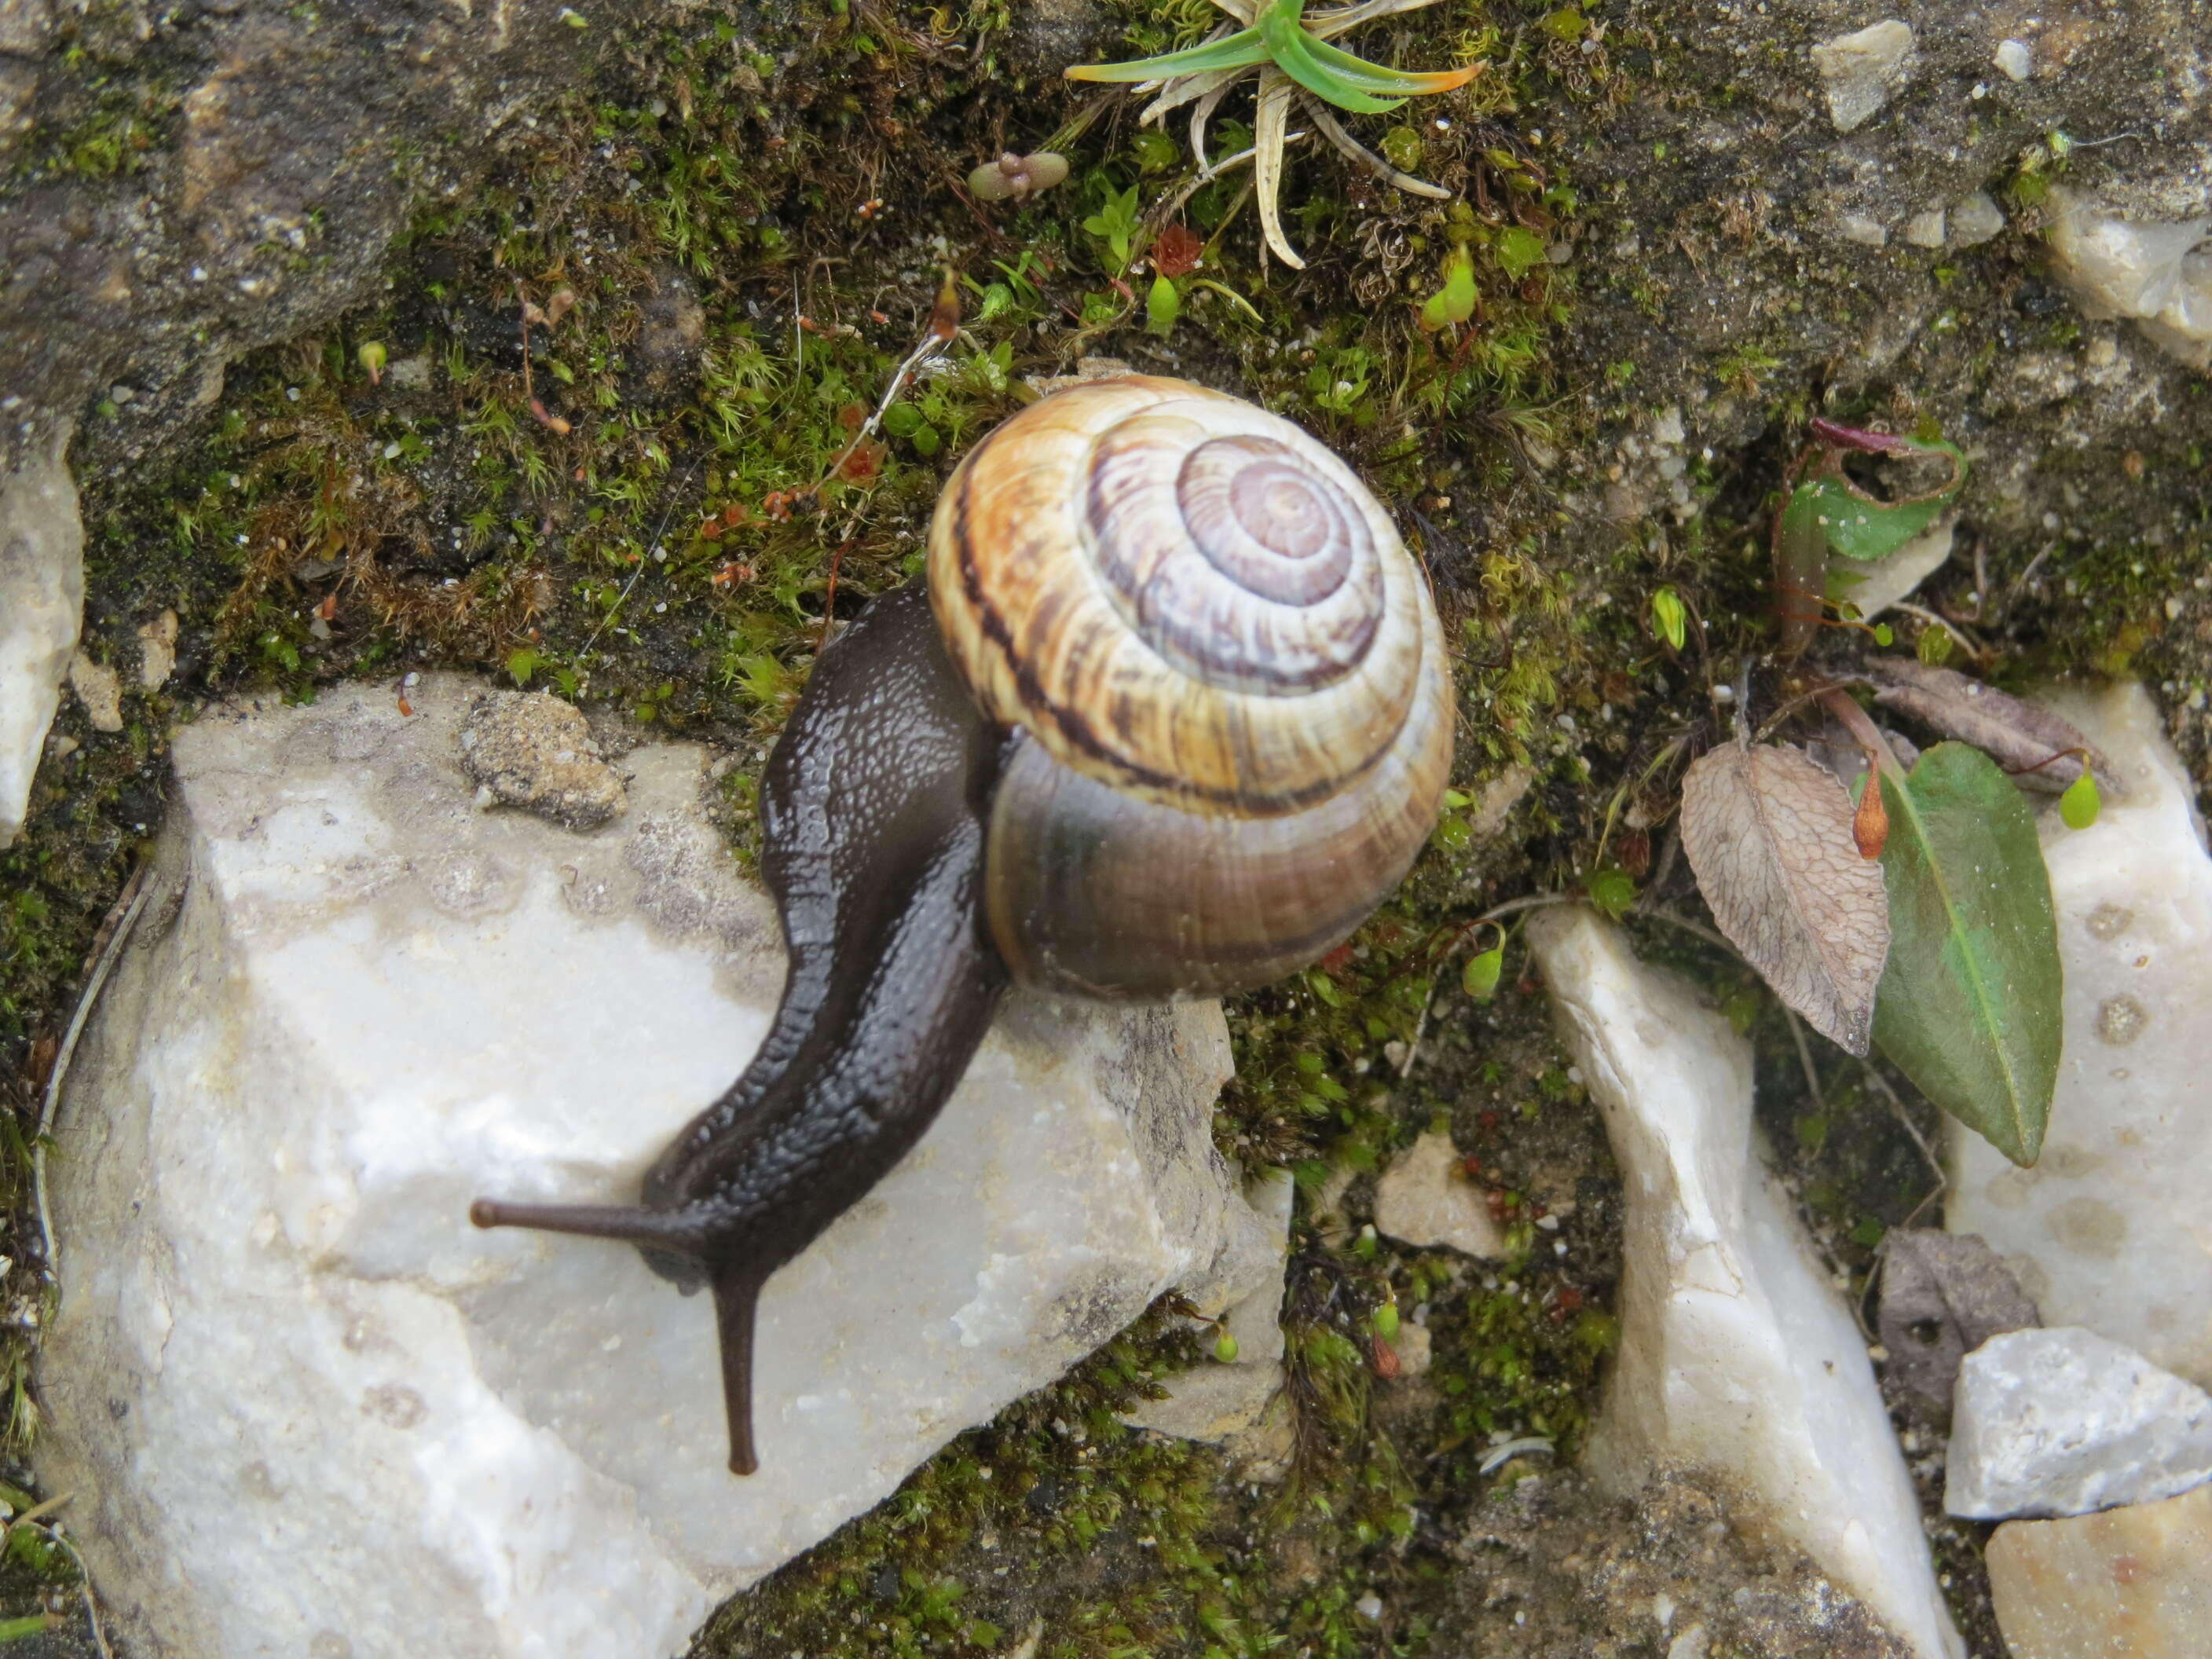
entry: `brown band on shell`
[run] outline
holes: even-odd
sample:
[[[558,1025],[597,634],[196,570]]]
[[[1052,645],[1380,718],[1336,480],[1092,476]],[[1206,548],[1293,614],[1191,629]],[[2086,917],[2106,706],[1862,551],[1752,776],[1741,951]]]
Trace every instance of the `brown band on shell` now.
[[[1016,647],[1013,630],[994,604],[977,564],[975,541],[970,532],[973,483],[979,469],[973,464],[1008,427],[1003,425],[980,441],[956,479],[951,495],[952,529],[962,589],[981,635],[1015,684],[1023,713],[1049,723],[1066,744],[1109,770],[1162,795],[1176,797],[1226,811],[1261,815],[1297,811],[1339,793],[1347,781],[1370,771],[1387,750],[1388,744],[1373,744],[1354,768],[1297,789],[1259,793],[1240,787],[1207,787],[1191,779],[1133,763],[1124,747],[1108,744],[1087,714],[1053,698],[1034,667]],[[1125,687],[1114,692],[1107,706],[1108,724],[1127,735],[1136,725],[1134,710],[1126,703],[1131,693]]]

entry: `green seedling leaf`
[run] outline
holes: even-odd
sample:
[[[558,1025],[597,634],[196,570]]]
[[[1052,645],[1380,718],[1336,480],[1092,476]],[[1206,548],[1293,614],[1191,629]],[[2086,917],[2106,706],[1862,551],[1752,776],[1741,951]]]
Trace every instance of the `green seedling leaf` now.
[[[1304,0],[1267,0],[1255,19],[1269,58],[1289,79],[1331,103],[1355,112],[1376,113],[1396,107],[1403,97],[1376,96],[1364,88],[1360,82],[1335,66],[1323,64],[1311,49],[1316,44],[1298,25]]]
[[[1685,647],[1686,638],[1686,611],[1682,600],[1672,586],[1660,587],[1653,595],[1650,606],[1655,632],[1678,653]]]
[[[1174,283],[1165,276],[1155,275],[1149,289],[1146,305],[1148,332],[1164,337],[1170,334],[1179,317],[1181,306],[1180,295]]]
[[[1617,921],[1636,902],[1638,893],[1633,879],[1621,868],[1609,866],[1590,872],[1584,879],[1585,890],[1592,902],[1611,920]]]
[[[1395,1337],[1401,1327],[1401,1320],[1398,1306],[1394,1303],[1384,1303],[1376,1307],[1372,1312],[1370,1322],[1375,1334],[1387,1340]]]
[[[1425,301],[1419,314],[1419,325],[1424,330],[1431,331],[1467,321],[1474,308],[1476,292],[1472,257],[1464,247],[1453,249],[1445,258],[1443,286]]]
[[[2005,774],[1981,750],[1947,741],[1928,750],[1901,784],[1884,769],[1881,782],[1892,830],[1882,860],[1889,897],[1893,943],[1877,998],[1873,1041],[1929,1099],[2026,1168],[2039,1155],[2057,1079],[2061,1045],[2063,979],[2049,881],[2030,810]]]
[[[1513,226],[1505,229],[1499,236],[1493,250],[1498,263],[1510,278],[1517,281],[1547,259],[1547,249],[1542,239],[1523,227]]]
[[[2059,806],[2062,819],[2068,828],[2077,830],[2086,830],[2095,824],[2100,811],[2100,799],[2093,773],[2086,769],[2061,793]]]
[[[1494,995],[1502,975],[1504,945],[1502,939],[1499,945],[1470,957],[1462,969],[1462,988],[1468,996],[1477,1001],[1487,1001]]]
[[[1063,71],[1066,78],[1094,82],[1136,82],[1251,67],[1267,61],[1269,53],[1258,28],[1247,28],[1215,41],[1146,58],[1115,64],[1074,65]]]
[[[1235,1363],[1241,1349],[1235,1336],[1224,1329],[1216,1340],[1213,1351],[1215,1357],[1219,1362],[1225,1364]]]

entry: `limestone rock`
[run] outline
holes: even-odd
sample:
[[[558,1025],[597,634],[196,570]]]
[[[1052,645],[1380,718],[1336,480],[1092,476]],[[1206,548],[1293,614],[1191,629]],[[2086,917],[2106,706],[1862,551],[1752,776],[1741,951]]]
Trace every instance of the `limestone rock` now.
[[[1206,1335],[1214,1336],[1213,1319],[1236,1343],[1236,1358],[1229,1362],[1212,1359],[1167,1381],[1167,1399],[1145,1402],[1123,1417],[1131,1425],[1243,1450],[1282,1389],[1285,1341],[1280,1322],[1295,1185],[1285,1174],[1254,1182],[1246,1194],[1252,1225],[1248,1237],[1234,1240],[1222,1258],[1223,1280],[1211,1286],[1188,1285],[1184,1291],[1206,1322]]]
[[[497,800],[579,830],[605,823],[624,809],[625,797],[621,780],[605,763],[583,714],[573,706],[548,693],[491,692],[481,699],[463,725],[458,738],[463,768]]]
[[[1954,545],[1955,521],[1947,518],[1881,559],[1861,564],[1837,559],[1830,573],[1831,592],[1838,592],[1857,607],[1863,620],[1873,621],[1913,592],[1948,561]]]
[[[97,732],[120,732],[125,724],[121,708],[121,680],[115,670],[99,663],[81,651],[74,655],[68,668],[68,679],[91,725]]]
[[[1565,1038],[1601,1110],[1624,1182],[1626,1212],[1620,1345],[1584,1462],[1606,1486],[1634,1492],[1671,1465],[1705,1468],[1741,1489],[1771,1526],[1875,1612],[1922,1659],[1958,1659],[1964,1652],[1935,1582],[1917,1501],[1861,1338],[1783,1194],[1753,1155],[1750,1048],[1681,981],[1638,964],[1620,932],[1580,907],[1562,907],[1534,915],[1528,930]]]
[[[1495,1259],[1505,1253],[1503,1235],[1479,1188],[1465,1175],[1462,1158],[1448,1134],[1429,1132],[1396,1158],[1377,1182],[1374,1207],[1375,1227],[1388,1237],[1413,1246],[1443,1246],[1473,1256]]]
[[[2020,1170],[1977,1136],[1953,1124],[1947,1137],[1952,1177],[1945,1220],[1949,1231],[1979,1233],[2002,1255],[2048,1323],[2087,1327],[2201,1386],[2212,1387],[2212,1233],[2203,1225],[2204,1194],[2212,1188],[2212,1118],[2202,1108],[2212,1067],[2212,872],[2193,807],[2194,787],[2164,735],[2158,709],[2142,689],[2127,685],[2104,692],[2052,691],[2039,699],[2073,722],[2124,775],[2129,794],[2106,797],[2100,822],[2086,831],[2069,831],[2050,808],[2040,821],[2064,970],[2063,1053],[2045,1149],[2036,1167]]]
[[[2212,1486],[2202,1486],[2182,1496],[2094,1515],[2056,1520],[2009,1522],[1996,1529],[1984,1552],[1996,1613],[2011,1659],[2208,1659],[2212,1647]]]
[[[67,431],[27,457],[0,484],[0,850],[10,845],[25,819],[32,783],[78,635],[83,599],[82,536],[76,492],[64,459]]]
[[[1814,66],[1822,80],[1832,124],[1838,132],[1850,132],[1876,115],[1910,76],[1916,35],[1911,25],[1893,18],[1820,43],[1810,49]]]
[[[2050,238],[2054,272],[2093,316],[2132,318],[2154,343],[2195,368],[2212,367],[2212,215],[2172,222],[2130,220],[2093,197],[2053,186]]]
[[[154,690],[164,684],[174,669],[180,619],[173,610],[164,610],[159,616],[137,630],[141,650],[139,683],[143,690]]]
[[[1899,1383],[1913,1413],[1935,1427],[1948,1427],[1958,1370],[1966,1355],[2000,1333],[2039,1325],[2039,1311],[1988,1243],[1977,1236],[1956,1236],[1929,1228],[1892,1229],[1883,1239],[1878,1334],[1889,1357],[1889,1376]]]
[[[2107,1507],[2168,1498],[2212,1479],[2212,1395],[2159,1368],[2123,1346],[2079,1328],[2019,1330],[1994,1337],[1966,1358],[1959,1376],[1947,1475],[1946,1507],[1954,1515],[1977,1519],[2081,1515]]]
[[[1994,239],[2005,227],[2006,221],[2002,210],[1987,191],[1977,190],[1960,200],[1949,214],[1949,238],[1952,246],[1962,248],[1978,246]]]
[[[410,689],[411,720],[384,688],[337,688],[310,707],[216,708],[177,735],[174,796],[149,908],[76,1060],[51,1170],[63,1299],[40,1361],[41,1478],[74,1496],[72,1522],[106,1601],[150,1659],[379,1650],[464,1659],[647,1659],[678,1651],[708,1608],[884,1497],[923,1456],[1089,1352],[1170,1286],[1224,1285],[1266,1227],[1246,1209],[1210,1141],[1211,1102],[1231,1060],[1215,1004],[1130,1012],[1014,998],[938,1124],[895,1172],[768,1285],[760,1308],[756,1407],[764,1468],[750,1480],[727,1474],[712,1306],[653,1277],[635,1249],[588,1240],[470,1228],[471,1196],[622,1200],[668,1137],[739,1070],[766,1027],[782,973],[775,917],[697,810],[704,751],[665,745],[629,756],[630,811],[590,835],[475,806],[455,740],[482,683],[432,674]]]

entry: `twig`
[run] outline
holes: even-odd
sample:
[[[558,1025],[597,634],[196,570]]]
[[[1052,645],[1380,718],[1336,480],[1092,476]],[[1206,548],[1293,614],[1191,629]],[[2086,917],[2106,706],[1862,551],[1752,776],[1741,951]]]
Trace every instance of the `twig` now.
[[[1869,1060],[1862,1062],[1867,1077],[1885,1098],[1895,1117],[1916,1145],[1935,1176],[1936,1185],[1919,1201],[1902,1225],[1910,1226],[1926,1206],[1948,1190],[1948,1172],[1910,1115],[1905,1105],[1878,1067]]]
[[[922,365],[945,348],[952,337],[951,333],[940,333],[933,327],[900,365],[875,409],[830,465],[811,493],[817,496],[860,446],[872,436],[890,408]]]
[[[94,1644],[102,1659],[114,1659],[113,1653],[106,1636],[99,1612],[93,1579],[88,1565],[72,1539],[57,1524],[42,1528],[48,1537],[66,1550],[77,1566],[81,1577],[80,1589],[88,1617],[88,1622]]]
[[[1826,1105],[1824,1094],[1802,1020],[1790,1006],[1777,1000],[1784,1012],[1801,1061],[1809,1094],[1817,1110],[1825,1113]]]
[[[95,940],[93,964],[54,1062],[42,1100],[40,1124],[32,1154],[34,1197],[49,1279],[59,1288],[58,1257],[51,1224],[46,1178],[46,1150],[73,1054],[115,960],[128,940],[149,895],[150,865],[142,864],[127,883],[104,927],[105,939]]]

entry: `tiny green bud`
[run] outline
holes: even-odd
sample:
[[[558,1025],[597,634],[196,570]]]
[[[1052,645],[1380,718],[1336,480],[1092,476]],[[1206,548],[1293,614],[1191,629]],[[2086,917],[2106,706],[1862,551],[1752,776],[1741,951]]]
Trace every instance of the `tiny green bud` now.
[[[1214,1345],[1213,1352],[1218,1361],[1225,1364],[1236,1362],[1238,1355],[1239,1346],[1235,1337],[1224,1328],[1219,1334]]]
[[[1468,995],[1477,1001],[1487,1001],[1495,993],[1501,976],[1504,945],[1502,939],[1499,945],[1470,957],[1462,970],[1462,987]]]
[[[1650,605],[1655,629],[1673,649],[1679,652],[1684,648],[1686,638],[1686,610],[1680,596],[1670,585],[1660,588],[1653,594]]]
[[[1401,1318],[1398,1308],[1395,1302],[1387,1302],[1377,1306],[1373,1311],[1371,1317],[1372,1328],[1376,1335],[1387,1340],[1395,1337],[1401,1327]]]
[[[2092,774],[2086,764],[2079,776],[2061,793],[2060,811],[2063,822],[2070,829],[2079,830],[2091,827],[2097,821],[2100,810],[2100,796]]]
[[[373,340],[363,342],[357,349],[357,362],[369,377],[373,386],[380,384],[381,375],[388,360],[387,347],[380,341]]]

